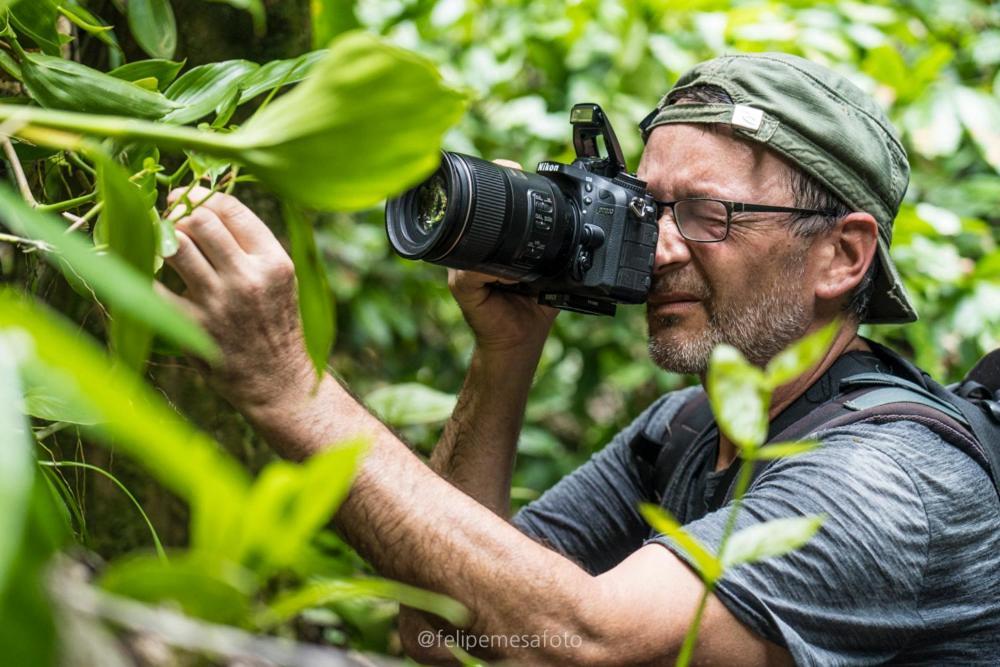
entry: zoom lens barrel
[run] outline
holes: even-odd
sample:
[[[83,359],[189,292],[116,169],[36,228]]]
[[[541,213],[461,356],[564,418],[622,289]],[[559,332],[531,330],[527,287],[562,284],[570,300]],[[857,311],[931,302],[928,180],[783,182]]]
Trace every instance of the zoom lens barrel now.
[[[569,263],[570,248],[578,235],[575,208],[552,181],[539,175],[501,166],[467,155],[444,152],[439,169],[421,184],[386,203],[387,232],[393,249],[403,257],[515,279],[559,272]]]

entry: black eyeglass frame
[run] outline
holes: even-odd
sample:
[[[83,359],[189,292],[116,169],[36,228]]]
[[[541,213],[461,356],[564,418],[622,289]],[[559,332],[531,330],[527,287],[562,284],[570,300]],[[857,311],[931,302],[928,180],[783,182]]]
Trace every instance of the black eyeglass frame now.
[[[727,239],[731,226],[731,218],[734,213],[794,213],[815,215],[832,216],[837,215],[836,211],[765,205],[730,201],[707,197],[692,197],[671,201],[665,201],[653,200],[657,208],[657,221],[662,217],[664,208],[670,208],[672,216],[680,234],[685,240],[698,243],[714,243],[721,242]],[[706,240],[689,238],[677,221],[675,205],[689,201],[710,201],[719,203],[724,205],[727,212],[725,233],[721,238]]]

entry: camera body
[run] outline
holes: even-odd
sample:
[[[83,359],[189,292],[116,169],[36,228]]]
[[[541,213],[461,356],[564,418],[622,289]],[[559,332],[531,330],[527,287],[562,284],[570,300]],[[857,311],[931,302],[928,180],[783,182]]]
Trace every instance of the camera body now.
[[[540,303],[577,312],[612,315],[618,303],[642,303],[647,299],[658,233],[655,202],[642,181],[628,174],[618,141],[601,108],[595,104],[576,104],[570,114],[577,157],[571,165],[543,160],[538,166],[536,175],[457,153],[443,153],[442,166],[427,181],[386,204],[387,233],[394,250],[402,256],[516,280],[516,284],[495,287],[537,296]],[[601,156],[598,141],[602,139],[609,155]]]

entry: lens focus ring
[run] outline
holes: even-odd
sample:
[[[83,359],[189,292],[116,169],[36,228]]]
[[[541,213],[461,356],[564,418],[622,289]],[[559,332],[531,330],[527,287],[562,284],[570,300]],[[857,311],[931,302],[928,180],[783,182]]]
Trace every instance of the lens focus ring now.
[[[474,205],[471,217],[475,222],[468,227],[458,243],[458,251],[467,262],[480,262],[493,252],[501,235],[505,215],[508,204],[506,184],[499,168],[493,164],[471,159],[467,161],[475,191],[473,198]]]

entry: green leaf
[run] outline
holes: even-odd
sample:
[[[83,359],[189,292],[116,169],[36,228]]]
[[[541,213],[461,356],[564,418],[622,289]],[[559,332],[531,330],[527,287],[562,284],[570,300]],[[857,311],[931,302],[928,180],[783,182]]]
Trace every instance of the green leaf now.
[[[454,395],[442,392],[418,383],[403,383],[375,389],[365,397],[365,404],[389,424],[397,427],[441,422],[449,418],[454,410],[457,400]]]
[[[772,390],[793,380],[817,364],[829,350],[831,344],[837,333],[843,325],[843,320],[835,319],[820,329],[805,336],[791,345],[772,359],[767,365],[765,372],[765,381],[768,387]]]
[[[29,0],[16,3],[10,10],[10,22],[19,34],[29,37],[46,54],[56,57],[60,55],[62,41],[56,28],[58,13],[55,3],[48,0]]]
[[[770,403],[770,394],[763,372],[747,362],[739,351],[730,346],[724,344],[716,347],[711,356],[706,381],[706,387],[712,409],[719,427],[726,437],[742,449],[751,449],[761,444],[766,440],[768,428],[768,411]]]
[[[298,590],[287,591],[283,593],[256,618],[255,625],[260,629],[266,629],[290,620],[307,609],[343,600],[351,600],[361,597],[373,597],[394,600],[409,607],[434,614],[457,626],[465,626],[470,619],[468,610],[461,604],[446,596],[385,579],[367,578],[363,579],[323,579],[310,582]]]
[[[113,26],[105,25],[93,14],[80,5],[70,4],[58,5],[58,11],[79,28],[97,39],[120,54],[121,50],[113,31]]]
[[[237,566],[200,554],[172,557],[168,563],[152,556],[131,557],[111,564],[99,580],[99,585],[109,592],[152,604],[171,602],[178,605],[185,614],[213,622],[234,625],[245,625],[249,617],[251,597],[256,591],[254,577]]]
[[[820,441],[811,440],[809,441],[782,442],[765,445],[754,451],[751,460],[770,460],[793,456],[811,451],[820,446]]]
[[[795,550],[808,542],[821,526],[825,519],[823,515],[780,519],[757,524],[735,533],[727,543],[722,560],[724,566],[728,568],[747,563],[756,562],[770,557],[779,556]]]
[[[111,307],[148,324],[154,331],[168,340],[201,356],[211,359],[217,355],[215,343],[188,315],[156,293],[148,279],[121,259],[111,254],[98,255],[91,246],[78,235],[65,233],[65,225],[48,215],[28,208],[7,186],[0,186],[0,217],[11,230],[23,236],[44,241],[56,249],[59,255],[44,253],[45,259],[64,272],[77,274]],[[70,271],[57,260],[62,257],[69,265]]]
[[[185,124],[199,120],[212,112],[229,98],[237,93],[243,80],[259,68],[258,64],[244,60],[231,60],[193,67],[170,85],[164,95],[180,107],[166,116],[163,121],[175,124]]]
[[[947,156],[955,152],[959,146],[962,136],[962,127],[954,101],[955,93],[954,88],[942,86],[934,89],[906,108],[902,118],[902,122],[908,133],[914,148],[924,157],[933,158]]]
[[[301,211],[287,203],[283,208],[285,222],[289,233],[292,259],[294,263],[299,295],[299,306],[307,350],[319,377],[324,373],[335,335],[335,315],[331,303],[332,296],[329,289],[325,269],[314,239],[312,227],[307,224]]]
[[[110,249],[145,277],[148,283],[152,285],[153,267],[156,244],[156,234],[149,216],[149,208],[141,190],[129,180],[129,176],[124,169],[105,154],[98,152],[94,154],[97,170],[97,188],[104,206],[100,213]],[[142,320],[131,316],[126,312],[116,308],[111,311],[110,339],[112,348],[125,363],[141,373],[151,349],[153,334],[151,328]]]
[[[18,408],[21,403],[21,384],[18,372],[20,360],[32,354],[32,341],[27,335],[17,329],[0,330],[0,505],[3,509],[0,513],[0,597],[7,588],[12,567],[24,533],[35,469],[33,461],[33,444],[30,434],[28,422]]]
[[[240,86],[242,90],[239,100],[241,104],[277,87],[296,83],[305,79],[315,64],[323,59],[327,54],[326,48],[308,53],[296,58],[268,62],[242,80]]]
[[[130,31],[138,44],[150,57],[168,59],[173,57],[177,43],[177,30],[175,17],[169,0],[129,0],[127,10]]]
[[[955,104],[962,122],[975,142],[987,163],[996,171],[1000,172],[1000,100],[993,96],[977,90],[965,87],[958,87],[956,91]]]
[[[114,114],[147,119],[159,119],[179,106],[162,95],[73,61],[47,55],[26,53],[20,62],[24,84],[34,100],[44,107],[96,114]]]
[[[93,342],[73,325],[10,290],[0,290],[0,331],[17,328],[31,336],[35,358],[46,367],[58,371],[58,377],[45,386],[71,404],[84,406],[101,421],[98,425],[82,427],[98,440],[115,446],[117,452],[127,455],[151,472],[163,485],[189,502],[192,510],[192,540],[218,552],[238,538],[237,532],[244,518],[245,497],[248,481],[242,468],[213,441],[183,420],[135,374],[119,365],[113,366]]]
[[[418,182],[436,169],[440,160],[440,144],[442,133],[457,121],[463,110],[463,96],[444,85],[439,75],[428,61],[362,32],[352,32],[337,39],[306,80],[290,92],[270,104],[227,138],[251,171],[280,193],[306,206],[324,209],[357,209],[367,207]]]
[[[644,503],[639,506],[640,514],[653,529],[673,540],[686,555],[705,583],[709,585],[717,581],[723,575],[723,566],[721,561],[704,545],[696,538],[687,532],[668,511],[661,507],[648,503]]]
[[[348,492],[361,459],[367,448],[367,441],[358,439],[334,445],[311,457],[303,464],[275,461],[266,466],[252,487],[242,513],[244,520],[241,541],[231,545],[225,555],[256,572],[265,574],[289,568],[298,560],[317,532],[330,520]]]
[[[175,61],[160,59],[147,59],[126,64],[109,71],[108,75],[120,79],[133,82],[144,79],[155,78],[157,82],[157,89],[165,90],[177,76],[184,63]]]

